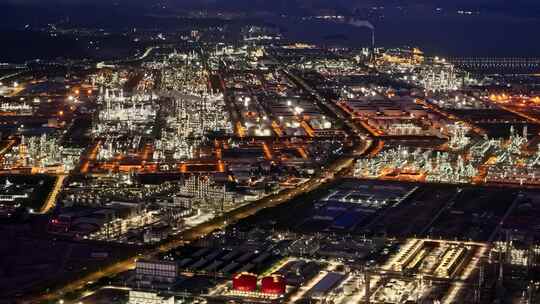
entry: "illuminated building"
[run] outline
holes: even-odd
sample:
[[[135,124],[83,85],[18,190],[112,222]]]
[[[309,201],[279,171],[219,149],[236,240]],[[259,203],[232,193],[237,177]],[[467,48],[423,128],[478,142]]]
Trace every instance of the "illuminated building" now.
[[[233,290],[237,291],[246,292],[252,292],[256,291],[257,287],[257,276],[253,274],[249,273],[239,273],[233,277]]]
[[[419,79],[419,83],[428,91],[432,92],[445,91],[456,90],[460,87],[461,81],[457,76],[453,65],[449,63],[443,62],[438,62],[434,64],[427,64],[422,66],[420,71],[418,75]]]
[[[140,260],[137,260],[136,265],[135,271],[138,282],[144,281],[149,283],[156,282],[173,283],[177,279],[178,275],[178,266],[176,262],[168,261],[141,260]]]
[[[6,153],[2,161],[2,165],[4,169],[31,168],[35,173],[44,172],[66,172],[72,170],[79,161],[81,149],[67,149],[61,146],[59,139],[53,136],[42,135],[38,137],[28,137],[22,136],[18,145],[12,147],[10,152]]]
[[[175,304],[175,300],[173,296],[169,296],[161,295],[157,293],[153,292],[130,290],[129,293],[129,299],[128,304]]]
[[[227,191],[225,185],[219,185],[213,182],[210,177],[206,176],[193,175],[185,181],[178,192],[179,196],[185,196],[192,197],[198,206],[218,213],[231,208],[234,207],[235,198],[235,194]]]
[[[271,275],[273,276],[269,276],[262,278],[261,283],[261,292],[267,294],[276,294],[281,295],[285,293],[286,291],[286,283],[284,277],[279,275]]]

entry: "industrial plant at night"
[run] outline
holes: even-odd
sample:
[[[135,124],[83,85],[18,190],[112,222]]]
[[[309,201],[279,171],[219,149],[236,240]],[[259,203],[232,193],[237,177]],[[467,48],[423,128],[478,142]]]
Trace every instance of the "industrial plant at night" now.
[[[0,303],[127,304],[243,303],[274,304],[330,303],[335,304],[532,304],[540,302],[540,45],[532,37],[539,26],[536,3],[499,4],[456,0],[438,4],[422,0],[411,3],[381,0],[291,1],[160,1],[72,2],[53,0],[49,3],[0,1],[2,46],[0,64]]]

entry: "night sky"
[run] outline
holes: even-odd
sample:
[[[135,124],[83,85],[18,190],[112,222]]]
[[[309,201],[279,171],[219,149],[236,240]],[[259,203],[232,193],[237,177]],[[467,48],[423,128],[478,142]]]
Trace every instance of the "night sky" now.
[[[189,9],[207,9],[211,11],[244,12],[248,17],[257,12],[269,12],[277,15],[299,16],[318,14],[329,8],[339,14],[359,16],[373,22],[377,27],[379,45],[387,47],[414,45],[442,55],[469,56],[540,56],[540,40],[536,39],[540,25],[540,0],[158,0],[0,0],[0,31],[20,30],[28,24],[35,27],[62,22],[68,17],[73,26],[116,28],[156,26],[152,23],[141,24],[142,16],[153,14],[173,15],[182,13]],[[283,20],[279,18],[260,20],[254,17],[259,21],[277,24],[284,29],[285,33],[295,39],[310,39],[317,43],[324,36],[346,35],[344,42],[362,45],[367,35],[360,30],[329,24],[297,24],[290,20]],[[459,16],[455,13],[459,10],[468,10],[479,13],[473,17]],[[381,16],[370,14],[370,7],[386,7]],[[444,14],[435,14],[435,8],[441,7]]]
[[[157,4],[165,4],[177,7],[192,7],[190,6],[211,7],[215,6],[224,7],[235,8],[293,9],[298,7],[341,8],[367,7],[375,5],[400,5],[404,6],[423,5],[428,5],[448,7],[457,6],[476,8],[491,9],[513,11],[523,11],[533,9],[536,14],[540,8],[540,1],[536,0],[430,0],[326,0],[162,0],[158,1],[138,0],[118,0],[114,1],[108,0],[0,0],[0,4],[44,6],[63,4],[72,6],[80,4],[107,4],[118,3],[131,6],[140,5],[147,6]]]
[[[121,9],[126,13],[144,12],[157,7],[169,9],[180,9],[193,8],[244,11],[256,11],[260,10],[300,15],[310,13],[315,10],[324,9],[334,9],[341,13],[348,14],[363,9],[375,6],[395,7],[400,6],[408,9],[440,7],[447,9],[467,9],[481,11],[487,13],[495,13],[523,18],[540,18],[540,0],[534,0],[151,0],[25,0],[0,0],[0,14],[10,12],[14,10],[28,10],[45,7],[49,10],[54,11],[65,9],[72,9],[78,6],[91,6],[114,7]],[[45,15],[49,12],[41,11]]]

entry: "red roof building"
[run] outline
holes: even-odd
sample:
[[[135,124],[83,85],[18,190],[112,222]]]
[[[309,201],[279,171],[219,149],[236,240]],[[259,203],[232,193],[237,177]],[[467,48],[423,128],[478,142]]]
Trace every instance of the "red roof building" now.
[[[273,276],[268,276],[263,278],[262,281],[261,293],[272,294],[276,294],[280,295],[285,293],[286,289],[286,283],[284,277],[279,275],[271,275]]]
[[[249,273],[238,273],[240,274],[236,274],[233,278],[233,289],[237,291],[250,292],[256,291],[257,287],[257,276],[253,274]]]

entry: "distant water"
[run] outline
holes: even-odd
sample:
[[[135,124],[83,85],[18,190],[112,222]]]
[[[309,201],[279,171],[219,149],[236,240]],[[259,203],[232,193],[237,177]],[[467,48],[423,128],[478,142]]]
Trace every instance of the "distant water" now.
[[[376,26],[376,45],[384,47],[418,46],[430,54],[436,55],[462,57],[471,56],[494,57],[540,57],[540,19],[521,19],[503,16],[436,16],[432,15],[424,17],[401,16],[382,19],[373,22]],[[44,33],[25,31],[4,30],[0,30],[0,62],[21,62],[32,59],[79,58],[92,58],[107,59],[132,55],[137,45],[126,37],[120,36],[109,37],[101,40],[98,49],[89,45],[87,39],[76,39],[70,36],[51,37]],[[329,22],[311,21],[303,21],[291,18],[270,18],[260,21],[278,25],[284,32],[285,36],[292,39],[320,44],[337,44],[357,47],[370,45],[370,32],[364,28],[356,28],[348,25]],[[145,25],[152,24],[171,28],[175,26],[160,20],[146,18]],[[176,20],[176,26],[190,26],[188,20]]]
[[[84,58],[101,59],[107,59],[130,55],[134,53],[134,43],[121,36],[116,36],[98,39],[86,38],[77,38],[69,35],[52,37],[48,33],[19,30],[4,30],[0,32],[1,41],[0,54],[0,62],[13,62],[17,63],[35,59],[52,60],[57,58],[80,59]],[[93,44],[89,43],[94,40]]]
[[[540,19],[518,19],[510,17],[496,16],[431,16],[429,17],[403,17],[389,18],[373,22],[376,27],[376,44],[383,47],[416,46],[420,47],[429,53],[444,56],[464,57],[469,56],[498,57],[540,57]],[[288,36],[294,39],[302,39],[317,43],[340,43],[355,46],[368,46],[371,38],[369,30],[362,28],[357,28],[347,25],[328,22],[277,19],[273,21],[283,28]],[[339,39],[327,39],[331,37],[339,37]]]

